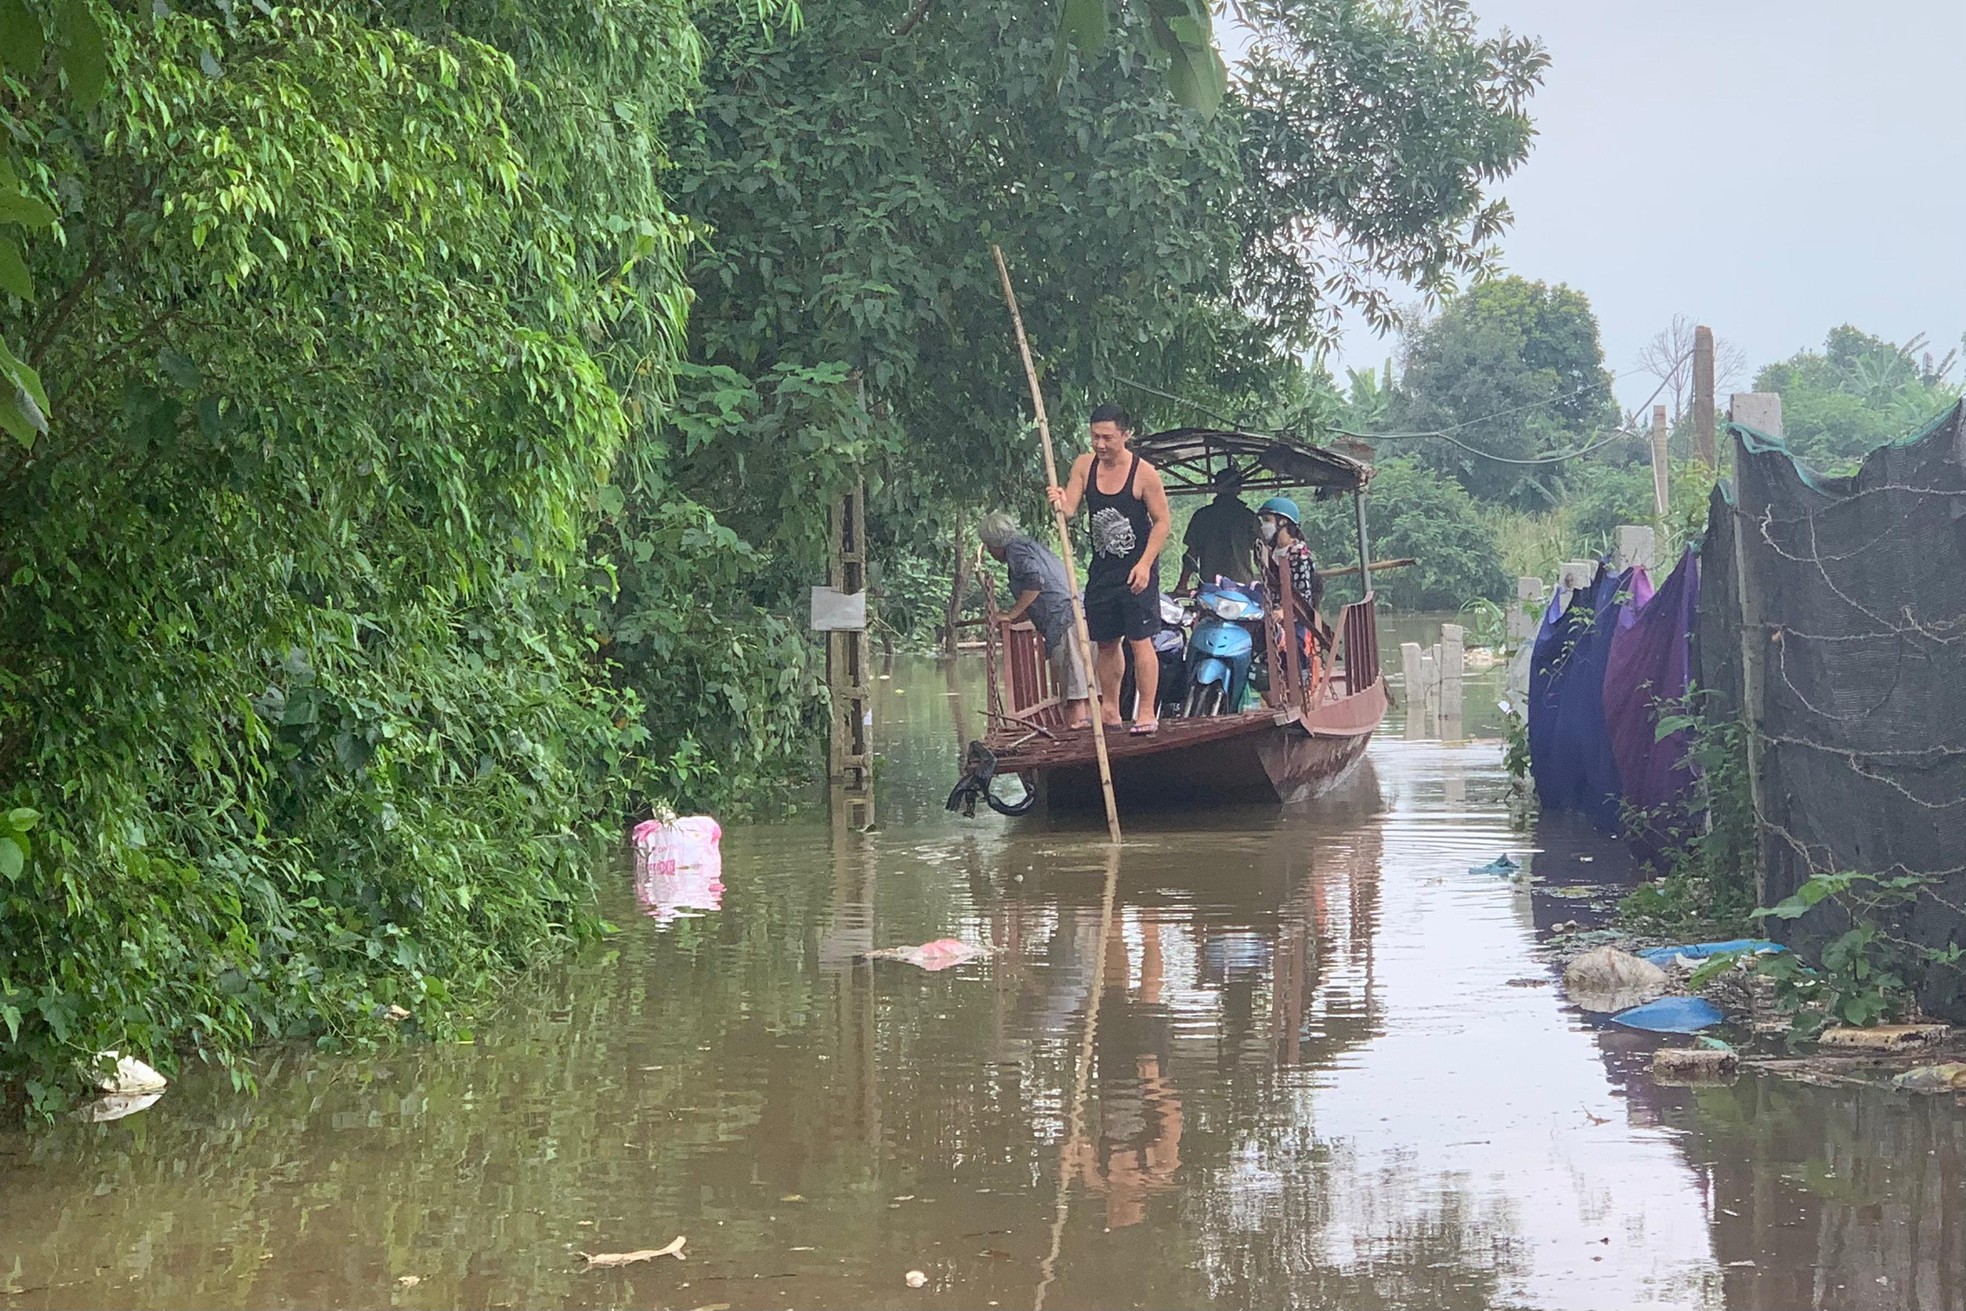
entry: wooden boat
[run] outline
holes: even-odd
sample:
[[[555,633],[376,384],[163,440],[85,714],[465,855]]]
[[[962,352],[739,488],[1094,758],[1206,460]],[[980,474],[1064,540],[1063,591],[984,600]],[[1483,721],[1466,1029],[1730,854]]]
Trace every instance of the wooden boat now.
[[[1263,704],[1233,713],[1162,720],[1158,733],[1142,736],[1109,730],[1107,741],[1117,802],[1122,809],[1174,808],[1243,802],[1296,803],[1314,798],[1337,785],[1360,759],[1390,703],[1380,667],[1363,494],[1374,470],[1349,454],[1284,438],[1215,429],[1182,428],[1141,438],[1132,447],[1161,471],[1170,496],[1207,494],[1212,476],[1232,464],[1244,476],[1244,493],[1309,488],[1318,499],[1349,493],[1353,499],[1364,596],[1342,610],[1330,647],[1305,678],[1292,643],[1281,653],[1271,639],[1278,612],[1293,606],[1287,594],[1272,607],[1263,628],[1268,678]],[[994,753],[998,774],[1018,774],[1042,807],[1064,810],[1099,809],[1103,804],[1092,732],[1063,728],[1064,707],[1052,684],[1042,638],[1029,622],[1007,623],[992,612],[987,621],[991,725],[983,743]]]

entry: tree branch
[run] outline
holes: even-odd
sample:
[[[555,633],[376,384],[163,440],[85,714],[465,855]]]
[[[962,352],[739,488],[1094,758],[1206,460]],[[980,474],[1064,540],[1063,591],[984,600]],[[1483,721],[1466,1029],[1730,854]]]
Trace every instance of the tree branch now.
[[[104,269],[107,256],[105,243],[94,254],[83,272],[57,303],[48,322],[29,348],[29,359],[37,369],[41,366],[46,352],[86,292],[100,276]]]
[[[906,37],[922,22],[933,5],[934,0],[918,0],[913,9],[893,31],[892,36],[897,39]]]

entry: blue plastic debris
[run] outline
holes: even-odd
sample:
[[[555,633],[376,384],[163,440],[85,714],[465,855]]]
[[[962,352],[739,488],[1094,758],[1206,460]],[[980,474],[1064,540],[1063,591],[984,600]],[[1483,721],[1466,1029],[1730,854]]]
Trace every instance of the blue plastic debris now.
[[[1723,1013],[1706,1000],[1700,997],[1668,996],[1613,1015],[1612,1022],[1628,1028],[1657,1033],[1692,1033],[1723,1021]]]
[[[1473,874],[1508,875],[1519,872],[1522,867],[1505,852],[1494,860],[1485,865],[1470,867],[1469,872]]]
[[[1767,940],[1737,939],[1721,942],[1665,946],[1644,950],[1638,953],[1642,958],[1662,968],[1673,964],[1676,959],[1682,957],[1689,960],[1704,960],[1723,954],[1757,954],[1778,953],[1785,950],[1781,945]]]

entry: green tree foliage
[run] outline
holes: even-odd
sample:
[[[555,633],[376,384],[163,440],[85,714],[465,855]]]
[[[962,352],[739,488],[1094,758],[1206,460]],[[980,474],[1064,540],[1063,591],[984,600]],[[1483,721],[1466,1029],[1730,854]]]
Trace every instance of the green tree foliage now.
[[[1179,103],[1211,115],[1219,105],[1227,86],[1227,72],[1214,45],[1211,14],[1205,0],[1143,0],[1147,49],[1167,63],[1168,91]],[[1107,0],[1062,0],[1051,77],[1054,87],[1063,79],[1073,53],[1087,60],[1097,55],[1112,31]],[[929,0],[923,0],[923,14]]]
[[[1425,432],[1445,431],[1455,440],[1427,439],[1418,447],[1423,463],[1453,476],[1476,497],[1525,509],[1543,509],[1556,502],[1567,470],[1563,464],[1512,464],[1484,458],[1475,451],[1519,461],[1578,448],[1618,421],[1594,315],[1582,292],[1511,276],[1482,283],[1449,303],[1439,316],[1414,332],[1408,344],[1394,417],[1396,428]]]
[[[1479,505],[1452,479],[1424,466],[1409,455],[1380,462],[1367,497],[1372,556],[1378,560],[1414,558],[1417,564],[1374,574],[1373,586],[1383,604],[1402,610],[1454,610],[1476,597],[1499,599],[1507,593],[1509,581],[1502,572],[1492,531]],[[1306,530],[1322,569],[1357,563],[1355,523],[1350,498],[1346,497],[1319,502],[1299,501],[1306,516]]]
[[[947,534],[956,505],[1033,504],[1040,479],[1024,419],[1026,402],[987,245],[1004,245],[1068,454],[1089,399],[1142,400],[1117,382],[1136,378],[1254,422],[1314,419],[1322,410],[1287,344],[1315,337],[1338,304],[1377,304],[1374,278],[1411,277],[1436,290],[1486,265],[1507,212],[1483,199],[1484,186],[1519,163],[1530,135],[1521,105],[1542,71],[1542,54],[1530,42],[1477,40],[1459,5],[1387,6],[1368,0],[1248,8],[1262,51],[1211,117],[1164,95],[1157,4],[1119,5],[1053,88],[1054,21],[1007,0],[917,8],[898,23],[892,6],[850,1],[817,12],[797,37],[771,36],[732,15],[706,17],[705,100],[676,130],[676,202],[711,233],[693,270],[692,357],[741,376],[757,401],[731,409],[729,431],[673,466],[679,485],[778,562],[810,565],[816,515],[855,467],[874,475],[875,537],[901,545]],[[1195,413],[1142,401],[1148,422],[1193,422]],[[808,426],[786,430],[767,415],[805,413]],[[736,385],[721,372],[695,379],[715,391]],[[789,408],[778,398],[788,382],[801,394]]]
[[[651,441],[686,307],[676,270],[687,229],[660,201],[653,129],[687,97],[696,39],[680,3],[640,0],[596,14],[577,5],[222,8],[213,13],[98,7],[110,92],[92,109],[49,97],[31,69],[10,66],[0,106],[19,192],[57,215],[53,232],[24,251],[34,302],[7,287],[8,330],[54,400],[47,436],[0,453],[0,791],[14,814],[38,812],[30,859],[0,862],[0,1070],[46,1101],[111,1045],[166,1066],[183,1050],[232,1059],[265,1035],[365,1034],[390,1003],[441,1031],[500,974],[592,928],[590,863],[649,752],[635,696],[606,677],[583,630],[609,597],[609,560],[588,549],[596,515],[624,509],[610,475]],[[25,11],[52,33],[63,10],[30,0]],[[670,739],[654,754],[690,762],[696,747]]]
[[[1525,161],[1534,134],[1525,106],[1548,65],[1539,43],[1507,33],[1481,38],[1466,0],[1254,0],[1241,8],[1253,38],[1236,94],[1242,118],[1243,187],[1236,200],[1244,254],[1239,299],[1270,330],[1297,345],[1329,341],[1338,309],[1353,307],[1380,331],[1398,325],[1392,297],[1413,286],[1430,298],[1448,295],[1464,280],[1497,271],[1497,239],[1511,220],[1507,205],[1488,190]],[[1537,324],[1540,331],[1561,331],[1555,323]]]
[[[1755,379],[1755,390],[1782,394],[1784,438],[1795,453],[1825,468],[1854,464],[1871,449],[1912,432],[1959,399],[1961,388],[1951,377],[1957,351],[1935,361],[1920,337],[1900,346],[1845,325],[1830,331],[1821,352],[1805,351],[1762,368]]]

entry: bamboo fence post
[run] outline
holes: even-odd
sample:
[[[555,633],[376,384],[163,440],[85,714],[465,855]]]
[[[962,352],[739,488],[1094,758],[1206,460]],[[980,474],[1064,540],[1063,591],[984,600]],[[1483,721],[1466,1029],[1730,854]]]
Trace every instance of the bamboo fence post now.
[[[1115,843],[1122,841],[1103,720],[1103,695],[1082,605],[1075,594],[1073,610],[1075,633],[1086,673],[1092,712],[1092,727],[1110,838]],[[1059,487],[1054,449],[1041,390],[1012,283],[1000,247],[993,243],[991,247],[1031,395],[1043,451],[1048,488]],[[1054,506],[1054,518],[1059,539],[1061,560],[1076,595],[1077,580],[1069,536],[1069,524],[1063,511]]]

